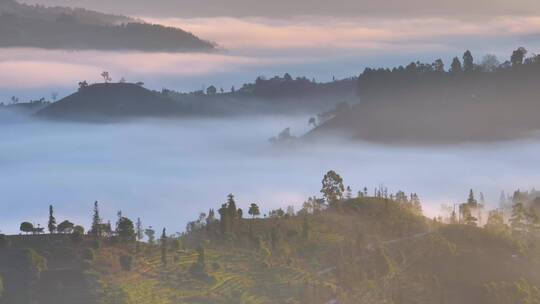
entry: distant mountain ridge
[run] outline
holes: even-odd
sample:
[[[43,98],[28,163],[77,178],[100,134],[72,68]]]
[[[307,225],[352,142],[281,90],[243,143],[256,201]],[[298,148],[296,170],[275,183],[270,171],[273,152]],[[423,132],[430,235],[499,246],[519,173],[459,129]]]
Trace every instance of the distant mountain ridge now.
[[[175,52],[180,51],[209,51],[214,49],[215,45],[211,42],[203,40],[190,33],[180,29],[145,23],[141,20],[123,16],[105,14],[89,10],[60,7],[51,8],[21,4],[13,0],[0,0],[0,47],[30,47],[52,49],[81,49],[114,50],[167,51]]]

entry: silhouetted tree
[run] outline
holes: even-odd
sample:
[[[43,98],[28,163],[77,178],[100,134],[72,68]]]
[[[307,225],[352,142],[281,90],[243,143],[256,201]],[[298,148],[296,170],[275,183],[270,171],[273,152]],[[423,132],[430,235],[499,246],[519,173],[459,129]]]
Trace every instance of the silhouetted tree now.
[[[343,193],[345,190],[343,184],[343,180],[340,175],[335,172],[336,171],[330,170],[324,177],[322,181],[322,187],[321,192],[330,206],[336,207],[339,202],[343,199]]]
[[[22,222],[20,226],[20,231],[25,233],[27,234],[31,232],[34,232],[34,227],[32,223],[28,222]]]
[[[527,53],[527,50],[523,47],[519,47],[518,49],[514,50],[511,56],[511,62],[513,66],[515,66],[523,64],[523,61]]]
[[[68,233],[66,234],[72,233],[74,226],[75,225],[71,222],[67,220],[65,220],[59,224],[58,223],[57,230],[60,233]]]
[[[125,217],[121,217],[118,221],[117,234],[121,241],[124,242],[134,242],[136,239],[136,234],[133,223],[129,218]]]
[[[99,206],[97,201],[95,201],[94,206],[94,212],[92,220],[91,233],[94,237],[94,238],[98,239],[101,237],[102,233],[102,220],[100,216],[99,210]]]
[[[462,72],[463,71],[461,63],[458,57],[454,57],[449,71],[454,74],[457,74]]]
[[[253,219],[258,216],[260,215],[260,211],[259,207],[256,203],[252,203],[247,213],[251,215]]]
[[[293,81],[293,79],[289,73],[285,73],[283,79],[285,80],[283,81],[289,82]]]
[[[444,63],[442,60],[443,59],[437,59],[432,65],[435,72],[441,73],[445,72],[445,68]]]
[[[56,231],[56,220],[54,216],[54,212],[53,207],[51,204],[49,207],[49,212],[48,227],[49,233],[52,234]]]
[[[476,208],[478,206],[478,202],[475,198],[475,197],[474,193],[472,189],[470,189],[469,195],[467,200],[467,204],[472,208]]]
[[[212,85],[208,87],[206,91],[207,95],[215,95],[217,94],[217,90],[215,86]]]
[[[471,52],[468,49],[463,55],[463,68],[464,72],[469,73],[474,71],[474,59]]]

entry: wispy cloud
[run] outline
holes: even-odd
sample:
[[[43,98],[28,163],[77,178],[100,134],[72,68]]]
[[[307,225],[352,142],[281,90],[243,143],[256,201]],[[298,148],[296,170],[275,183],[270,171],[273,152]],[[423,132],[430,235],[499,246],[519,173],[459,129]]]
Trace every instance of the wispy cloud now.
[[[540,17],[521,17],[502,16],[470,20],[442,18],[388,19],[361,18],[299,17],[283,20],[263,18],[232,18],[228,17],[183,19],[175,18],[146,19],[151,22],[180,27],[217,42],[229,50],[239,51],[269,49],[275,51],[290,49],[309,49],[314,51],[324,49],[338,49],[383,50],[390,45],[416,44],[443,43],[449,39],[448,46],[454,43],[453,38],[474,37],[480,40],[491,37],[502,39],[518,35],[524,35],[540,32]]]

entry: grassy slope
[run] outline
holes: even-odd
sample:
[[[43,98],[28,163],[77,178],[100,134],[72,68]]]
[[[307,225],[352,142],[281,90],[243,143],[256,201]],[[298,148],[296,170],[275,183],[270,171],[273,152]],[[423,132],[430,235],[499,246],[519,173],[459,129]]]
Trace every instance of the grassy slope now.
[[[303,217],[276,219],[260,219],[253,221],[253,234],[262,236],[263,244],[259,250],[248,238],[250,219],[236,225],[236,236],[227,241],[202,231],[190,233],[183,239],[184,249],[169,253],[169,264],[165,267],[161,265],[159,248],[147,248],[138,256],[135,268],[129,272],[122,271],[110,261],[120,248],[103,250],[97,263],[107,282],[121,289],[127,303],[149,304],[172,303],[326,303],[334,298],[346,303],[490,303],[485,285],[491,282],[515,282],[523,278],[539,287],[538,263],[520,253],[514,242],[475,227],[438,225],[417,216],[385,199],[363,199],[348,202],[345,212],[307,216],[310,228],[308,239],[302,236]],[[200,242],[205,246],[208,273],[215,281],[204,282],[190,273],[189,268],[197,261],[197,253],[193,248]],[[277,246],[272,248],[269,234],[273,227],[279,227],[282,236]]]
[[[389,200],[380,198],[363,198],[345,202],[341,212],[325,211],[319,214],[284,218],[244,219],[234,224],[233,233],[225,237],[219,233],[219,223],[190,232],[181,237],[181,246],[176,249],[169,248],[166,267],[162,265],[160,247],[145,244],[136,252],[134,245],[128,246],[105,242],[97,250],[89,271],[85,271],[82,253],[92,246],[92,242],[73,244],[66,240],[62,243],[46,241],[14,242],[11,249],[1,251],[3,258],[3,277],[9,276],[7,256],[18,248],[31,247],[48,259],[48,270],[41,273],[41,280],[32,288],[35,295],[44,303],[98,303],[174,304],[181,303],[325,303],[335,299],[343,303],[458,303],[463,304],[494,303],[485,285],[494,282],[514,283],[524,279],[533,286],[540,286],[539,250],[533,245],[524,246],[512,238],[495,234],[485,229],[461,225],[445,225],[432,222]],[[197,247],[200,243],[204,246],[207,276],[201,276],[189,270],[198,260]],[[135,258],[132,269],[128,272],[121,269],[118,257],[132,254]],[[278,231],[278,241],[272,246],[272,231]],[[532,302],[501,301],[505,304],[536,303]],[[249,237],[250,225],[254,236]]]

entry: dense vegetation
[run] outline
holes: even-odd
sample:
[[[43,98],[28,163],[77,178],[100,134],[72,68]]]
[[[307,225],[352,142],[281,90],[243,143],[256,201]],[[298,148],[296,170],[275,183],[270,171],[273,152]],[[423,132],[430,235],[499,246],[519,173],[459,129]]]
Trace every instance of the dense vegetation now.
[[[130,49],[146,51],[212,50],[214,45],[180,29],[138,22],[126,17],[112,16],[81,10],[74,10],[57,8],[51,9],[21,5],[11,0],[0,0],[0,47],[33,47],[53,49],[98,49],[103,50]]]
[[[146,304],[175,303],[472,303],[491,303],[518,304],[540,303],[539,278],[540,248],[538,244],[540,229],[538,193],[517,191],[509,198],[502,196],[501,207],[488,213],[487,220],[483,220],[484,207],[471,190],[465,203],[434,220],[423,217],[419,196],[415,194],[407,195],[401,191],[391,195],[385,187],[378,187],[371,196],[366,188],[353,195],[352,190],[335,171],[329,171],[322,180],[322,198],[310,197],[296,213],[292,207],[264,212],[257,203],[252,203],[244,210],[238,207],[232,194],[217,210],[211,209],[187,225],[185,232],[170,236],[165,229],[156,232],[152,227],[144,228],[141,219],[133,221],[119,213],[115,225],[101,219],[98,202],[94,204],[91,229],[84,234],[84,228],[68,221],[57,222],[51,205],[46,230],[26,222],[21,224],[21,230],[28,235],[0,237],[0,271],[4,288],[2,299],[5,303],[128,303]]]
[[[518,48],[512,54],[510,60],[500,63],[494,55],[487,55],[480,64],[476,64],[470,51],[464,53],[462,62],[459,58],[455,57],[447,70],[443,61],[439,59],[432,63],[414,62],[408,65],[390,69],[367,69],[358,77],[358,91],[362,101],[352,109],[337,116],[314,132],[314,135],[334,132],[360,139],[384,142],[404,142],[451,143],[467,141],[486,141],[512,139],[529,135],[540,128],[536,115],[540,109],[536,97],[540,92],[535,80],[540,72],[540,57],[534,54],[527,58],[527,51],[523,48]]]

